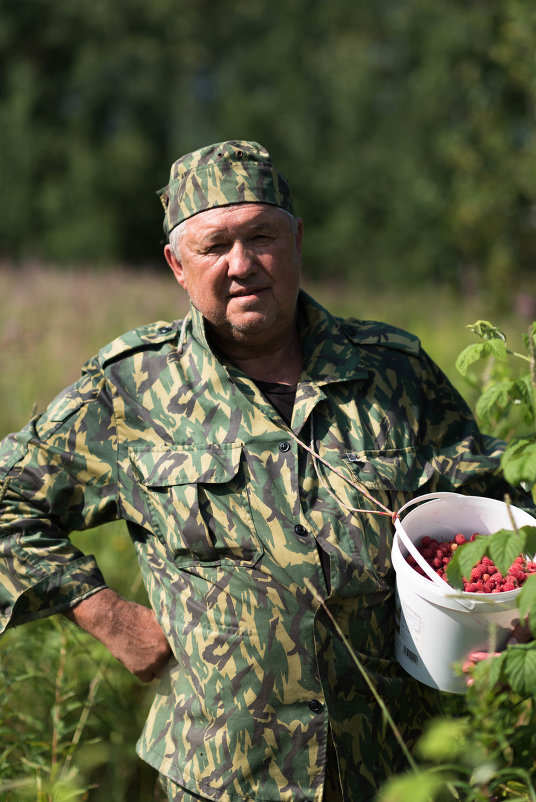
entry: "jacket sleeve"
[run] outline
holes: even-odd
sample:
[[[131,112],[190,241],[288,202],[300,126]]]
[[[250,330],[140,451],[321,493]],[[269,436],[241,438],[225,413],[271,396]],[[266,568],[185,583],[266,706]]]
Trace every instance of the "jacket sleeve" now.
[[[111,400],[98,363],[87,364],[80,380],[57,397],[43,414],[35,418],[20,433],[9,435],[0,444],[0,630],[61,611],[106,586],[93,557],[85,555],[72,545],[68,537],[70,532],[93,527],[117,518],[116,435]]]

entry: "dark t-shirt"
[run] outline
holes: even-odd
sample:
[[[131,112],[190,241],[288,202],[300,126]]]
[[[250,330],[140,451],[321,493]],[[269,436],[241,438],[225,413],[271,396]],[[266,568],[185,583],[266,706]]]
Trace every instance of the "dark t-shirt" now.
[[[297,386],[295,385],[287,385],[274,382],[269,382],[254,380],[256,384],[263,394],[290,427]]]

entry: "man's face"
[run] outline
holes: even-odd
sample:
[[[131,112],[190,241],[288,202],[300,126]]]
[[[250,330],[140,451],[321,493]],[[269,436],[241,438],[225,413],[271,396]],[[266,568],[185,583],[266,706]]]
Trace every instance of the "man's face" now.
[[[296,232],[291,217],[277,207],[264,204],[243,203],[231,206],[214,208],[198,214],[187,220],[183,235],[180,239],[180,259],[174,256],[169,245],[165,248],[165,255],[179,283],[187,292],[195,307],[203,314],[216,344],[225,351],[225,345],[241,344],[256,347],[283,340],[295,325],[296,305],[300,279],[302,223],[299,219]]]

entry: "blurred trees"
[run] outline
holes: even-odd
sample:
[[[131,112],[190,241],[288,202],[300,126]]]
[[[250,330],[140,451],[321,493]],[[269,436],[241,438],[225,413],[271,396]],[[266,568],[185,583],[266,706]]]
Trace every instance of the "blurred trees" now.
[[[0,75],[0,251],[7,258],[37,258],[59,262],[160,264],[161,214],[155,190],[166,183],[170,161],[199,146],[228,138],[253,138],[269,148],[293,187],[297,210],[306,221],[306,258],[309,274],[346,278],[411,285],[436,279],[455,283],[468,293],[484,284],[496,299],[534,290],[533,262],[536,251],[536,134],[534,116],[536,88],[536,7],[524,0],[414,0],[323,3],[319,0],[195,0],[128,0],[57,3],[52,0],[5,0],[0,7],[0,40],[4,62]]]

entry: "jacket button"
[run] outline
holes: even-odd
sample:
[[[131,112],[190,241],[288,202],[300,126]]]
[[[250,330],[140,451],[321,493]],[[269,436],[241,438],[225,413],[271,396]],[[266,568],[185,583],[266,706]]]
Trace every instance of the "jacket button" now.
[[[295,525],[294,530],[295,534],[300,537],[304,537],[308,535],[308,531],[307,530],[303,525],[299,524]]]
[[[170,326],[163,326],[158,328],[158,333],[162,334],[166,334],[171,332],[174,329]]]
[[[281,452],[288,452],[291,448],[291,444],[285,441],[284,441],[279,443],[278,447]]]
[[[322,711],[323,710],[323,706],[321,702],[315,699],[314,699],[309,702],[309,706],[310,710],[314,713],[318,713]]]

